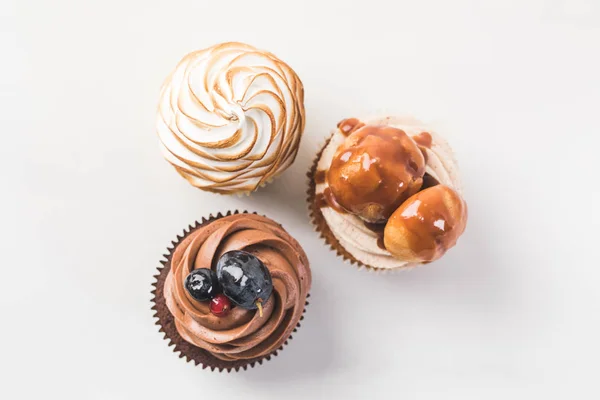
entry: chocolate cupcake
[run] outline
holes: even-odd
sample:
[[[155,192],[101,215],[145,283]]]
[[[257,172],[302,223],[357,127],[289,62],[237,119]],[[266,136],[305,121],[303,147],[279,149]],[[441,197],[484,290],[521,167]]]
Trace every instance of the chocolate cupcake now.
[[[230,371],[254,365],[277,355],[300,324],[311,284],[311,273],[307,257],[300,245],[277,223],[263,216],[238,211],[198,221],[174,241],[159,269],[152,302],[161,332],[181,357],[207,368]]]
[[[317,156],[309,173],[308,201],[313,223],[333,250],[352,263],[375,270],[391,270],[412,267],[438,260],[450,248],[454,246],[466,227],[467,207],[462,197],[457,165],[451,149],[445,140],[430,127],[411,117],[385,117],[361,120],[354,118],[341,121]]]
[[[272,54],[243,43],[222,43],[203,50],[193,52],[185,56],[166,80],[162,87],[156,123],[162,152],[167,161],[191,184],[203,190],[224,194],[247,194],[274,179],[294,162],[305,123],[303,85],[296,73],[285,63]]]

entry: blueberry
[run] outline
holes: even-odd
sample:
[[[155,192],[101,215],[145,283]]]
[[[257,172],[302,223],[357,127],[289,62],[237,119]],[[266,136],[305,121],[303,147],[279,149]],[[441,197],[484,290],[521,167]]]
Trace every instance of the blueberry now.
[[[209,300],[215,296],[219,290],[219,284],[215,272],[209,269],[203,268],[193,270],[186,278],[184,285],[190,296],[196,300],[201,301]]]
[[[262,316],[262,308],[260,304],[266,302],[272,293],[273,288],[272,279],[269,270],[257,257],[250,253],[243,251],[234,250],[223,254],[218,261],[216,269],[219,282],[225,295],[237,305],[243,308],[252,310],[259,308]]]

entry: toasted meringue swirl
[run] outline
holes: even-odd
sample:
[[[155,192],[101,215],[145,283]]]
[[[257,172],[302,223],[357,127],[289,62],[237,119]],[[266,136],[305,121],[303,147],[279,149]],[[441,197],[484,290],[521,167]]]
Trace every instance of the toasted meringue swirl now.
[[[299,321],[304,310],[307,295],[311,285],[311,275],[307,257],[298,243],[279,225],[270,219],[252,214],[235,214],[207,223],[194,231],[176,247],[171,262],[171,269],[165,282],[164,295],[167,306],[174,317],[177,330],[184,340],[206,350],[219,359],[230,361],[244,359],[251,359],[271,354],[287,340]],[[263,315],[256,311],[235,307],[224,317],[218,317],[210,313],[209,302],[198,302],[189,296],[184,287],[184,280],[191,271],[198,268],[214,268],[221,255],[229,250],[244,250],[252,253],[260,259],[270,271],[273,282],[273,292],[263,306]]]
[[[190,53],[181,60],[162,87],[157,120],[157,128],[164,156],[192,185],[205,190],[221,193],[249,192],[256,189],[282,172],[294,162],[305,123],[303,85],[294,71],[286,64],[272,54],[241,43],[224,43],[206,49]]]

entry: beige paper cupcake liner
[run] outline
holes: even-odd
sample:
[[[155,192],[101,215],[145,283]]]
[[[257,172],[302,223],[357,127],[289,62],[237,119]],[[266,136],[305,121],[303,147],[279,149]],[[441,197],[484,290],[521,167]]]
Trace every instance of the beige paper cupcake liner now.
[[[249,367],[253,368],[257,363],[261,366],[264,361],[268,361],[275,357],[288,343],[292,338],[291,334],[282,345],[270,354],[252,359],[245,360],[227,361],[216,358],[204,349],[193,345],[183,339],[177,331],[174,319],[167,307],[163,291],[166,278],[171,268],[171,260],[176,247],[193,232],[203,226],[221,218],[235,214],[250,214],[246,211],[241,212],[237,210],[233,212],[229,211],[225,214],[219,213],[215,216],[211,215],[207,218],[202,218],[201,222],[196,222],[183,231],[183,235],[177,235],[177,240],[171,242],[172,246],[167,248],[167,253],[160,262],[163,265],[157,268],[158,273],[154,276],[157,280],[151,285],[153,286],[151,303],[153,304],[151,308],[154,312],[153,317],[158,320],[154,323],[160,327],[159,332],[163,333],[169,347],[173,346],[173,353],[179,353],[179,358],[185,358],[187,362],[192,362],[203,369],[210,368],[211,372],[215,370],[227,372],[245,370]],[[295,333],[300,326],[309,302],[306,300],[304,311],[292,333]]]

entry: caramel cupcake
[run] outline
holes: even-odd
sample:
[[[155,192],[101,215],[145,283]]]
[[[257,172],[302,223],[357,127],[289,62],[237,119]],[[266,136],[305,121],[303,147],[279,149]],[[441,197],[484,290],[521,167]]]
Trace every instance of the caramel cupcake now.
[[[286,64],[271,53],[240,43],[224,43],[202,50],[193,52],[185,56],[166,80],[161,91],[157,120],[157,129],[163,155],[175,168],[177,172],[195,186],[201,189],[222,194],[249,193],[276,177],[292,164],[296,156],[305,123],[303,85],[294,71]]]
[[[317,156],[309,173],[308,201],[313,223],[329,245],[342,257],[356,264],[376,270],[391,270],[412,267],[437,260],[450,248],[454,246],[466,227],[467,207],[462,197],[457,165],[449,145],[430,127],[411,117],[386,117],[361,120],[354,118],[341,121]]]
[[[207,368],[230,371],[254,365],[277,355],[300,324],[311,284],[311,273],[307,257],[300,245],[277,223],[265,217],[238,211],[198,221],[174,241],[158,273],[152,302],[161,332],[181,357]]]

